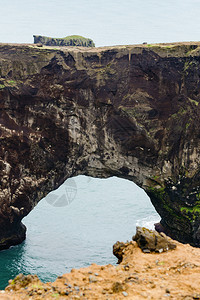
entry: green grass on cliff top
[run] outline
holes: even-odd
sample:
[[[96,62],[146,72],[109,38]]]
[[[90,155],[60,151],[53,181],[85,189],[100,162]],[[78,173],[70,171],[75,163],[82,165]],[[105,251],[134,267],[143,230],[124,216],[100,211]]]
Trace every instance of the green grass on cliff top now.
[[[44,36],[41,37],[52,39],[58,40],[63,39],[67,40],[76,39],[88,40],[90,38],[86,38],[82,36],[78,35],[69,35],[71,36],[67,36],[62,38],[55,38]],[[36,37],[39,37],[39,35],[36,35]]]
[[[66,40],[75,39],[83,39],[87,40],[88,39],[84,37],[79,35],[72,35],[62,38]]]

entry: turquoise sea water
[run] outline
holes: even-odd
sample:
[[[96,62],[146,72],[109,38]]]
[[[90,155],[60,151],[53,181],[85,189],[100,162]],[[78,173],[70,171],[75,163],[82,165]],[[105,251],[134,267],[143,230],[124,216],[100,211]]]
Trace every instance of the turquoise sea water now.
[[[70,271],[71,269],[86,266],[94,262],[98,264],[106,264],[110,263],[115,264],[117,260],[112,253],[112,246],[117,240],[124,241],[130,240],[135,232],[136,225],[146,226],[152,229],[154,223],[160,220],[145,192],[130,181],[114,177],[107,179],[96,179],[84,176],[79,176],[69,180],[69,184],[65,183],[59,190],[53,193],[53,197],[49,194],[46,199],[41,200],[34,210],[24,219],[24,223],[27,227],[27,239],[22,244],[0,252],[0,290],[6,286],[9,279],[14,278],[17,274],[21,272],[25,274],[37,274],[41,280],[46,281],[54,280],[57,276]],[[52,202],[51,199],[58,197],[56,202]],[[73,201],[67,206],[68,200]],[[65,199],[66,202],[59,201]]]

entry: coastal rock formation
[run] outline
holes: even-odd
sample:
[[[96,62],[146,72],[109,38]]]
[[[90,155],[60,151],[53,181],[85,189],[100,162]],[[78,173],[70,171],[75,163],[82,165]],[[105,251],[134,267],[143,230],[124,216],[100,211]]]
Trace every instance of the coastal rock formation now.
[[[178,247],[174,250],[161,253],[146,254],[141,251],[136,242],[131,241],[126,243],[123,252],[123,261],[118,265],[107,265],[101,266],[94,264],[84,268],[76,269],[72,269],[70,273],[58,277],[55,282],[46,283],[42,283],[36,275],[26,275],[20,274],[12,280],[9,280],[9,284],[4,291],[0,291],[0,299],[14,300],[29,299],[80,299],[85,300],[104,299],[126,299],[135,300],[152,299],[156,300],[161,299],[173,299],[180,300],[185,299],[189,300],[200,299],[199,289],[200,279],[200,249],[191,247],[190,245],[185,245],[172,241]]]
[[[138,245],[142,250],[145,253],[149,253],[153,252],[156,253],[160,253],[175,249],[176,248],[176,244],[162,232],[163,233],[158,233],[158,232],[154,230],[150,230],[144,227],[136,227],[136,234],[132,237],[133,241],[136,241]],[[122,263],[124,255],[127,247],[130,243],[129,242],[125,243],[117,241],[113,246],[113,253],[118,259],[118,263]]]
[[[148,228],[141,227],[137,227],[136,229],[136,233],[133,237],[132,239],[137,242],[138,245],[145,253],[156,252],[160,253],[175,249],[176,247],[176,245],[168,239],[168,237],[162,232],[163,233],[158,233],[157,231],[146,229]]]
[[[171,237],[196,246],[200,246],[200,116],[200,43],[144,45],[83,49],[62,47],[56,50],[50,47],[40,48],[33,45],[0,44],[0,201],[0,247],[5,248],[22,241],[25,237],[25,228],[20,222],[44,196],[61,185],[67,178],[81,174],[102,178],[117,176],[131,180],[146,191],[161,218],[161,225]]]
[[[50,46],[76,46],[91,47],[95,47],[95,43],[91,39],[83,37],[78,35],[68,36],[64,38],[54,38],[43,36],[38,35],[34,35],[34,44],[40,44]]]

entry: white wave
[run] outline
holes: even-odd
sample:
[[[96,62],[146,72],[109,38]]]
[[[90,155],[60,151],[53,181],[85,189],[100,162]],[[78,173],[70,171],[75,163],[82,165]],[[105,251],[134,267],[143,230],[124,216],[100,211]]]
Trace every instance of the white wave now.
[[[137,220],[136,222],[136,226],[145,227],[149,229],[154,229],[154,224],[159,222],[160,220],[159,216],[157,215],[153,215]]]

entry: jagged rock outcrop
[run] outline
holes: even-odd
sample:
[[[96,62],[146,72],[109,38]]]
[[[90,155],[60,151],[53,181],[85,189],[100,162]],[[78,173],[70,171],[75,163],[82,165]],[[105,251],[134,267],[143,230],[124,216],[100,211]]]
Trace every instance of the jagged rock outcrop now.
[[[43,299],[86,299],[91,300],[96,299],[100,300],[111,299],[117,299],[121,300],[125,299],[136,300],[152,299],[156,300],[161,299],[192,300],[200,298],[199,291],[200,263],[200,249],[179,243],[176,241],[170,240],[177,246],[175,250],[159,253],[143,253],[136,243],[132,241],[124,243],[121,243],[122,247],[121,252],[118,252],[121,260],[119,266],[109,264],[101,266],[93,263],[90,266],[78,269],[72,269],[71,272],[58,277],[55,282],[42,283],[36,275],[28,275],[18,274],[14,279],[9,280],[9,284],[4,291],[0,291],[0,300]]]
[[[158,232],[154,230],[150,230],[144,227],[136,227],[136,233],[132,238],[142,250],[145,253],[161,253],[176,249],[176,245],[173,240],[168,237],[162,232],[163,233],[158,233]],[[113,246],[113,254],[117,257],[118,261],[118,264],[122,262],[126,249],[132,242],[128,242],[128,240],[126,243],[117,241]]]
[[[40,44],[50,46],[76,46],[91,47],[95,47],[95,44],[92,39],[91,39],[76,35],[70,36],[68,36],[64,38],[54,38],[43,36],[38,35],[34,35],[34,44]]]
[[[101,48],[84,50],[65,48],[60,49],[40,48],[29,45],[0,45],[0,173],[0,247],[4,248],[22,241],[25,237],[25,229],[21,221],[38,202],[42,198],[60,185],[69,177],[81,174],[104,178],[115,175],[133,181],[145,190],[162,219],[161,224],[174,239],[200,246],[200,186],[199,160],[200,132],[199,106],[200,96],[200,43],[184,43],[186,44],[128,46]]]
[[[144,227],[137,227],[136,230],[136,234],[132,237],[133,241],[136,241],[139,247],[146,253],[155,252],[160,253],[175,249],[177,245],[172,242],[163,232],[159,233],[158,232],[154,230],[150,230]]]

